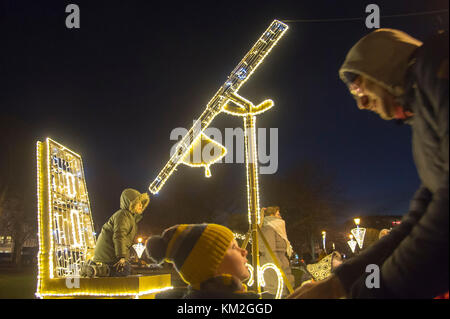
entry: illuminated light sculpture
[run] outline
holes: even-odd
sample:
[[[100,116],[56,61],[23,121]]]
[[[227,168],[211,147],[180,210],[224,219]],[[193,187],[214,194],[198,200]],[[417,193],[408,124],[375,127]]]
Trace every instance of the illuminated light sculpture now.
[[[275,299],[280,299],[282,295],[284,284],[283,277],[281,273],[281,271],[275,264],[271,263],[267,263],[260,267],[260,268],[258,272],[259,280],[261,287],[265,287],[264,275],[265,271],[269,269],[273,269],[276,272],[278,280],[277,291],[275,297]],[[251,264],[247,264],[247,266],[249,270],[250,276],[247,282],[247,286],[249,287],[253,286],[254,282],[255,282],[254,277],[254,270],[252,265]]]
[[[361,249],[363,248],[363,244],[366,232],[366,228],[359,227],[360,221],[359,217],[354,219],[356,226],[356,228],[353,228],[351,231],[352,235],[354,236],[359,247]]]
[[[145,246],[142,243],[142,238],[139,237],[138,239],[138,243],[132,246],[135,251],[136,251],[138,258],[141,258],[142,255],[145,250]]]
[[[177,148],[167,163],[149,187],[150,193],[157,194],[179,165],[186,154],[216,116],[224,110],[224,106],[235,96],[241,99],[237,94],[241,86],[247,81],[284,34],[288,27],[287,25],[279,21],[275,20],[263,34],[232,72],[210,101],[208,102],[205,110],[197,120],[192,127],[179,143]],[[264,111],[254,108],[254,116]],[[244,108],[243,113],[247,113]]]
[[[259,270],[259,266],[258,227],[261,221],[260,216],[258,174],[258,161],[256,147],[256,116],[270,109],[275,104],[269,99],[256,106],[238,94],[238,90],[250,77],[288,29],[287,25],[275,19],[231,73],[225,82],[208,103],[204,111],[187,133],[177,145],[169,160],[149,187],[150,193],[157,194],[164,185],[180,163],[186,164],[186,156],[191,152],[198,140],[202,137],[205,130],[216,116],[222,112],[236,116],[242,117],[244,121],[247,187],[249,230],[242,248],[245,248],[251,235],[252,241],[252,264]],[[280,271],[290,292],[294,292],[283,271]],[[255,276],[257,294],[261,292],[259,276]],[[204,163],[206,176],[210,176],[209,166],[211,163]],[[272,254],[274,262],[279,265],[277,258]],[[266,244],[267,248],[271,253],[271,248]]]
[[[141,243],[137,243],[132,246],[135,251],[136,251],[138,258],[141,258],[142,255],[145,250],[145,246]]]
[[[38,212],[38,237],[39,241],[37,285],[36,296],[40,298],[74,297],[93,298],[107,297],[134,298],[153,298],[156,293],[172,288],[171,284],[170,275],[117,277],[113,278],[79,278],[80,267],[92,257],[96,242],[88,194],[85,179],[81,156],[52,140],[47,138],[45,142],[37,142],[37,182]],[[70,280],[74,285],[67,285]]]
[[[188,151],[181,160],[183,164],[194,167],[204,167],[205,171],[205,177],[211,177],[210,165],[214,164],[223,158],[227,154],[227,150],[224,146],[217,142],[211,139],[203,133],[201,133],[199,138],[192,145],[189,152]],[[201,159],[196,159],[198,153],[200,158]],[[211,151],[214,153],[211,155]]]
[[[349,235],[350,240],[348,241],[347,242],[350,248],[353,253],[355,252],[355,250],[357,243],[353,238],[353,235]]]

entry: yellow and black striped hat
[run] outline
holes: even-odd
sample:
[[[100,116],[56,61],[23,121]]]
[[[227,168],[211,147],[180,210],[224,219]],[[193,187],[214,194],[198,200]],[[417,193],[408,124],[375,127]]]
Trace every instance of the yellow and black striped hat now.
[[[148,256],[153,258],[158,262],[166,261],[174,264],[182,279],[193,287],[199,289],[201,283],[210,278],[214,277],[230,244],[234,238],[232,231],[225,226],[214,224],[183,224],[170,227],[163,232],[161,236],[152,236],[146,243],[146,251]]]

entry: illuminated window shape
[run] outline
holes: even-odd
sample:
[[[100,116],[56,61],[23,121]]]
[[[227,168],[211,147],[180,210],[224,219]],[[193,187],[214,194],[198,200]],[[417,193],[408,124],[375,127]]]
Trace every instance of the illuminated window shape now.
[[[36,296],[41,298],[70,297],[110,297],[125,298],[154,297],[155,293],[172,288],[170,281],[170,275],[147,276],[118,278],[79,278],[81,266],[92,257],[96,242],[92,217],[81,156],[55,141],[48,138],[45,142],[37,142],[37,177],[39,244],[38,263],[38,275]]]
[[[72,276],[80,270],[83,263],[92,257],[96,242],[89,200],[85,180],[81,157],[55,141],[48,139],[46,143],[47,170],[48,180],[48,206],[50,210],[52,237],[51,247],[53,252],[49,259],[51,272],[49,276],[58,278]]]

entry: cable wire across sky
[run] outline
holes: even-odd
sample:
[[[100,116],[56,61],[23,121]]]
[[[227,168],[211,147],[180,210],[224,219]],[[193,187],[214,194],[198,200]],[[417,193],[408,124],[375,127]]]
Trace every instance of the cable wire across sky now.
[[[285,23],[298,23],[321,22],[341,22],[354,21],[358,21],[366,19],[365,15],[364,17],[346,18],[319,19],[283,19],[279,20]],[[448,13],[448,9],[444,9],[442,10],[427,11],[404,14],[390,15],[380,16],[380,18],[391,18],[406,17],[413,16],[430,15],[444,13]]]

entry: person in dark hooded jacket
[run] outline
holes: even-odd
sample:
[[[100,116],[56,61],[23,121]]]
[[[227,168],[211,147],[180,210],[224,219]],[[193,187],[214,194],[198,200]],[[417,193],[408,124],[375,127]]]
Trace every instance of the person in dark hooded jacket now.
[[[404,216],[400,225],[359,255],[345,262],[335,270],[334,274],[325,280],[305,285],[295,291],[289,298],[404,298],[432,298],[448,292],[449,274],[449,218],[448,195],[449,184],[448,91],[449,48],[448,33],[439,33],[423,43],[401,31],[392,29],[379,29],[364,37],[350,50],[339,72],[341,78],[354,96],[360,109],[373,111],[386,120],[396,120],[410,125],[412,129],[412,139],[413,155],[421,183],[411,202],[409,212]],[[379,266],[379,286],[375,288],[367,284],[368,276],[375,273],[365,271],[369,265]]]
[[[81,271],[81,276],[126,276],[130,274],[131,270],[130,266],[127,260],[130,254],[130,249],[132,246],[138,229],[137,224],[143,218],[142,214],[148,205],[149,201],[149,197],[147,193],[142,194],[136,190],[129,188],[123,191],[120,198],[120,210],[114,213],[103,226],[97,241],[93,257]]]

